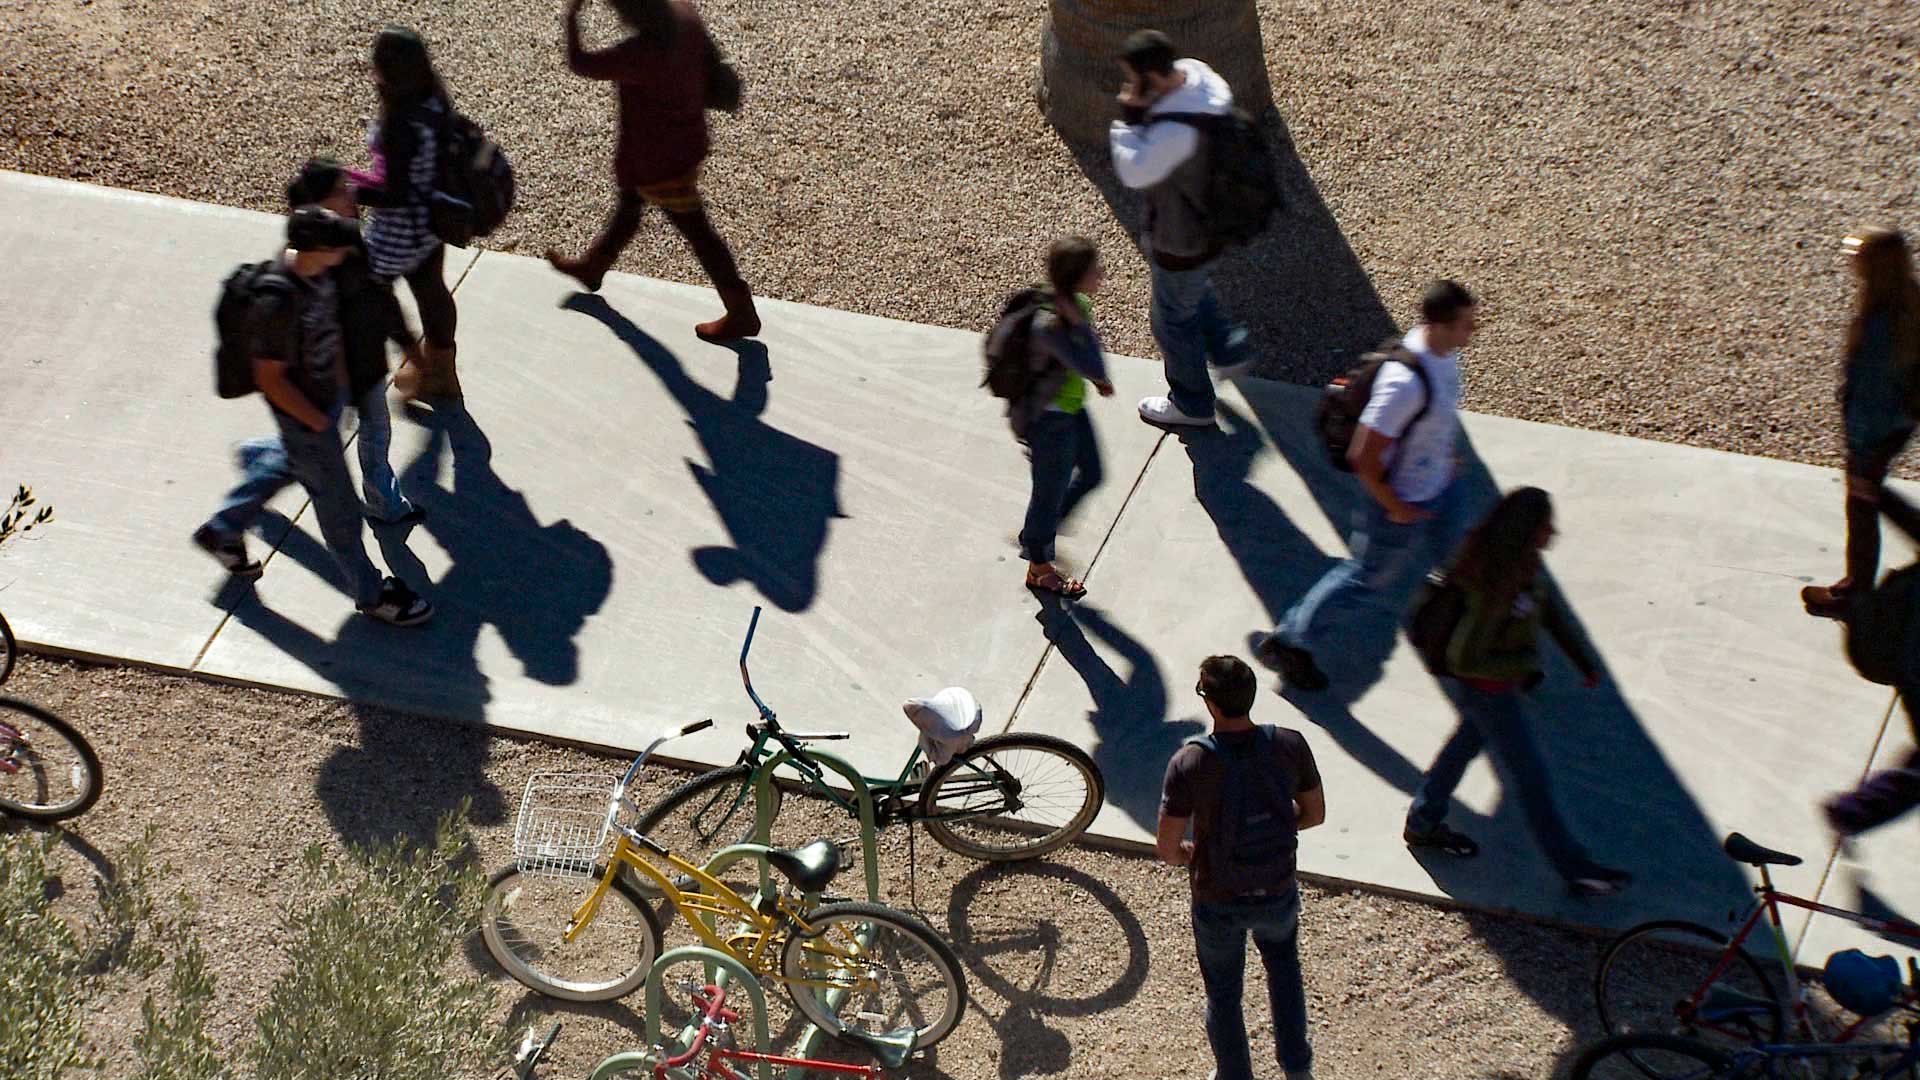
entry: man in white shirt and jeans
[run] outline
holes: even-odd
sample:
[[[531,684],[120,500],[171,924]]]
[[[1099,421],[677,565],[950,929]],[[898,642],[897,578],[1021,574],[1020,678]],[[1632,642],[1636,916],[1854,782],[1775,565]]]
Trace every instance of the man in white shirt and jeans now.
[[[1393,360],[1381,366],[1347,456],[1370,499],[1357,513],[1348,559],[1329,571],[1284,615],[1278,628],[1255,648],[1258,659],[1281,673],[1289,688],[1323,690],[1329,681],[1314,659],[1315,644],[1358,611],[1386,603],[1410,577],[1426,573],[1458,536],[1463,509],[1457,492],[1460,380],[1458,356],[1477,329],[1477,302],[1464,286],[1444,279],[1429,286],[1422,299],[1422,320],[1402,341],[1421,370]]]
[[[1150,324],[1163,359],[1169,394],[1145,398],[1137,406],[1143,419],[1162,425],[1209,426],[1215,425],[1215,393],[1208,365],[1226,375],[1245,368],[1248,333],[1224,309],[1209,278],[1209,266],[1220,252],[1206,228],[1208,170],[1204,134],[1190,122],[1155,119],[1168,114],[1226,115],[1233,110],[1233,95],[1227,83],[1205,63],[1193,58],[1178,59],[1173,43],[1159,31],[1141,30],[1127,39],[1119,62],[1126,79],[1119,96],[1123,115],[1110,126],[1110,150],[1117,177],[1127,187],[1143,191],[1148,206],[1143,241],[1151,276]]]

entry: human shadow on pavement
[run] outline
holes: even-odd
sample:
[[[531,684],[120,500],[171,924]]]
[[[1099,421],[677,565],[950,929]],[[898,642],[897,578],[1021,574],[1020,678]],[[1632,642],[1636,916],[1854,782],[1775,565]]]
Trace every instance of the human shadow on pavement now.
[[[1358,353],[1396,332],[1394,321],[1294,147],[1273,103],[1241,103],[1256,112],[1272,139],[1286,208],[1256,242],[1230,252],[1214,265],[1214,279],[1224,304],[1252,332],[1255,372],[1301,386],[1250,378],[1235,379],[1252,415],[1226,407],[1221,428],[1181,436],[1194,461],[1196,492],[1268,615],[1268,625],[1246,629],[1264,635],[1340,551],[1318,552],[1294,524],[1302,513],[1320,512],[1344,539],[1363,493],[1351,476],[1333,469],[1311,421],[1317,387],[1352,364]],[[1536,731],[1570,825],[1601,860],[1631,868],[1639,880],[1624,898],[1582,901],[1567,898],[1531,842],[1515,800],[1504,794],[1489,819],[1477,822],[1456,806],[1455,821],[1476,831],[1484,852],[1476,861],[1422,860],[1442,892],[1496,910],[1520,908],[1578,922],[1622,923],[1653,914],[1717,921],[1745,896],[1745,877],[1720,852],[1719,837],[1610,678],[1596,691],[1584,691],[1564,658],[1549,646],[1546,683],[1535,699]],[[1343,751],[1410,797],[1430,762],[1410,759],[1394,745],[1393,733],[1418,723],[1443,738],[1459,721],[1441,697],[1432,717],[1382,716],[1359,701],[1377,682],[1395,647],[1400,617],[1416,580],[1399,596],[1386,598],[1376,623],[1358,620],[1322,660],[1336,683],[1330,692],[1286,696]],[[1245,475],[1263,446],[1269,442],[1306,484],[1315,506],[1281,509],[1254,490]],[[1119,185],[1104,147],[1078,147],[1072,150],[1084,174],[1137,240],[1145,211],[1140,195]],[[1528,957],[1503,956],[1515,978],[1548,1009],[1561,1009],[1565,967],[1539,966]],[[1499,492],[1493,473],[1464,440],[1464,492],[1475,509],[1490,506]],[[1499,953],[1502,939],[1488,933],[1488,945]],[[1411,292],[1422,283],[1411,279],[1397,285]],[[1577,1028],[1586,1017],[1562,1017]]]
[[[1110,886],[1079,870],[1044,861],[982,865],[968,874],[951,889],[947,911],[948,936],[975,989],[973,1007],[987,1019],[1001,1042],[999,1062],[1001,1080],[1044,1075],[1073,1075],[1072,1044],[1066,1035],[1047,1024],[1049,1018],[1083,1017],[1118,1011],[1138,995],[1146,980],[1150,961],[1148,941],[1140,920]],[[1023,906],[1004,903],[1007,896],[1046,897],[1046,903]]]
[[[613,566],[604,546],[565,520],[542,525],[521,493],[506,486],[491,466],[491,444],[463,405],[449,402],[432,411],[412,411],[431,434],[421,453],[402,472],[402,485],[429,516],[422,529],[446,552],[452,564],[439,581],[427,586],[428,572],[405,542],[410,530],[373,529],[388,568],[421,587],[436,605],[435,619],[420,628],[395,628],[353,613],[348,606],[331,641],[247,595],[231,605],[233,617],[333,684],[354,704],[361,731],[360,746],[340,749],[322,765],[316,784],[322,803],[344,841],[366,844],[402,835],[426,843],[440,815],[471,793],[473,821],[485,825],[503,820],[506,799],[484,776],[491,740],[484,727],[492,690],[477,655],[482,629],[491,625],[528,677],[549,685],[569,685],[579,678],[576,635],[610,592]],[[346,592],[336,564],[321,542],[304,529],[287,528],[278,552]],[[456,721],[432,727],[388,708]],[[452,484],[440,487],[442,459],[451,457]]]
[[[838,501],[839,459],[836,453],[768,425],[763,418],[772,371],[765,346],[753,341],[731,346],[740,359],[733,397],[724,398],[695,380],[671,352],[597,295],[575,294],[561,306],[603,322],[656,375],[683,410],[711,465],[686,463],[732,539],[732,547],[710,546],[693,550],[692,559],[708,580],[722,587],[749,580],[769,602],[790,613],[810,608],[818,592],[818,564],[832,520],[844,517]]]
[[[1166,764],[1187,737],[1204,732],[1204,725],[1191,719],[1169,720],[1168,688],[1158,662],[1146,646],[1115,624],[1101,609],[1082,603],[1065,603],[1047,596],[1036,616],[1054,649],[1084,681],[1094,705],[1088,717],[1098,742],[1090,751],[1105,780],[1107,802],[1123,811],[1150,832],[1154,829]],[[1129,668],[1124,676],[1114,670],[1088,640],[1089,633],[1121,657]]]

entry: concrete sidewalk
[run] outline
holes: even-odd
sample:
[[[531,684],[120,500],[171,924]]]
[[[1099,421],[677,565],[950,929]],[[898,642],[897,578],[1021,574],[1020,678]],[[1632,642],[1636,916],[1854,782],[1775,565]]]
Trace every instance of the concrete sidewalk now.
[[[851,757],[869,773],[893,776],[913,740],[899,701],[953,683],[975,690],[995,727],[1060,733],[1096,754],[1110,783],[1098,834],[1147,841],[1164,760],[1205,715],[1187,689],[1201,656],[1245,647],[1343,548],[1356,486],[1324,464],[1305,423],[1311,391],[1255,381],[1224,392],[1222,431],[1173,438],[1137,422],[1130,405],[1160,384],[1157,363],[1115,357],[1117,398],[1093,403],[1108,475],[1062,552],[1091,576],[1088,600],[1062,611],[1023,590],[1013,542],[1027,494],[1024,464],[978,379],[978,335],[768,301],[762,340],[727,349],[696,340],[691,324],[717,310],[711,290],[615,275],[597,298],[577,295],[541,262],[490,252],[448,260],[460,306],[465,407],[397,416],[393,463],[430,517],[420,528],[376,536],[387,564],[432,596],[441,613],[425,630],[395,630],[352,615],[300,498],[287,497],[261,540],[272,553],[257,589],[233,588],[185,538],[235,478],[230,445],[268,429],[263,404],[218,401],[210,386],[211,305],[226,270],[274,250],[278,218],[20,175],[0,173],[0,335],[0,483],[28,482],[59,519],[0,555],[0,604],[22,639],[51,649],[380,703],[574,741],[630,748],[658,723],[712,715],[723,722],[674,754],[713,763],[733,760],[750,713],[734,665],[752,606],[766,607],[753,655],[754,684],[794,727],[852,729]],[[1539,727],[1568,816],[1602,858],[1636,868],[1642,880],[1622,898],[1575,901],[1559,890],[1484,762],[1469,773],[1457,822],[1487,847],[1473,863],[1415,860],[1397,840],[1409,792],[1456,718],[1405,647],[1386,653],[1390,627],[1355,645],[1332,694],[1262,699],[1255,716],[1304,729],[1326,775],[1331,824],[1303,839],[1307,872],[1603,928],[1666,915],[1719,923],[1746,883],[1716,850],[1729,829],[1808,857],[1783,883],[1840,904],[1854,901],[1813,805],[1908,744],[1903,722],[1886,728],[1889,694],[1852,676],[1831,626],[1799,613],[1797,586],[1838,573],[1840,481],[1833,471],[1493,418],[1470,417],[1471,481],[1479,494],[1532,482],[1555,492],[1563,535],[1550,564],[1609,669],[1608,685],[1586,694],[1559,664],[1538,702]],[[1896,907],[1920,911],[1920,875],[1904,857],[1916,826],[1901,824],[1873,840],[1875,890]],[[1808,950],[1848,940],[1821,922]]]

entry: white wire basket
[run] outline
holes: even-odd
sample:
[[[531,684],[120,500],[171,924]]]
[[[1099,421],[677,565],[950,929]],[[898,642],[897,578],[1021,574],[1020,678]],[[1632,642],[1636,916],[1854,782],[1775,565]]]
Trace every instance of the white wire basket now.
[[[609,803],[618,778],[602,774],[544,772],[531,775],[525,787],[514,834],[514,852],[518,870],[525,876],[584,879],[593,875],[614,823]]]

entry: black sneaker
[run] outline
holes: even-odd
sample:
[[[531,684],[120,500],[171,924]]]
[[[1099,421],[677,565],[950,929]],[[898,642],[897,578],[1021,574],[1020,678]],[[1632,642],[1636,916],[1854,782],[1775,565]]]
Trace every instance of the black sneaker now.
[[[243,535],[223,536],[210,525],[203,525],[192,534],[192,541],[216,560],[234,577],[244,580],[255,580],[262,576],[264,567],[260,562],[251,559],[248,554]]]
[[[406,513],[391,519],[380,517],[370,511],[363,512],[363,516],[368,523],[373,526],[408,526],[417,525],[424,522],[427,516],[425,509],[415,503]]]
[[[373,604],[357,608],[361,613],[392,625],[406,627],[417,626],[429,620],[433,613],[433,605],[397,578],[387,577],[377,600]]]
[[[1275,636],[1270,635],[1258,643],[1253,650],[1255,658],[1268,668],[1279,673],[1290,688],[1306,691],[1324,690],[1329,684],[1328,678],[1317,666],[1311,653],[1304,649],[1283,643]]]

